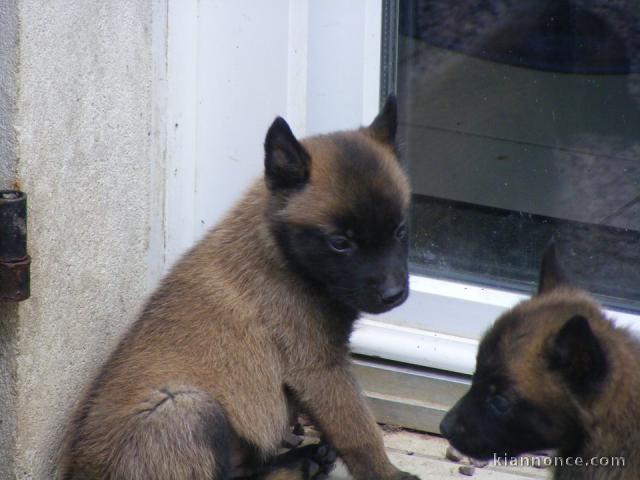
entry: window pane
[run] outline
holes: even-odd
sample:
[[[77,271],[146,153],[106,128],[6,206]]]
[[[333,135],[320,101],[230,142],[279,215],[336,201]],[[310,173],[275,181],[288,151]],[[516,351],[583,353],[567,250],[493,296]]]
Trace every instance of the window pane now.
[[[452,2],[448,0],[399,1],[397,79],[403,148],[414,189],[411,243],[411,259],[414,270],[428,275],[531,291],[536,281],[539,259],[547,243],[554,236],[567,271],[576,283],[601,296],[608,305],[633,309],[640,307],[640,1],[508,0]]]

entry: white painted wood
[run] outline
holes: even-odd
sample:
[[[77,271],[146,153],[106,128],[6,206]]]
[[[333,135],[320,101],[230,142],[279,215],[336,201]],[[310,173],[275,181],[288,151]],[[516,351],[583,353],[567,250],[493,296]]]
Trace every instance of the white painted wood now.
[[[262,143],[267,129],[277,114],[285,116],[298,136],[357,126],[371,121],[378,109],[381,4],[380,0],[276,0],[268,2],[211,0],[168,0],[167,77],[167,137],[165,223],[165,266],[169,266],[227,212],[253,180],[261,175],[263,163]]]
[[[288,95],[287,102],[286,118],[295,133],[300,137],[306,136],[307,106],[307,89],[309,18],[309,0],[291,0],[289,8],[288,68],[287,85],[287,91]]]
[[[380,78],[380,49],[382,2],[378,0],[317,0],[311,2],[309,8],[309,17],[307,134],[317,134],[339,129],[354,128],[370,122],[378,111]]]
[[[149,245],[147,259],[148,268],[147,279],[147,291],[153,290],[158,283],[165,269],[165,213],[166,173],[167,95],[167,38],[168,0],[154,0],[152,4],[153,81],[152,86],[152,130],[149,134],[152,154],[151,163],[151,193],[149,209],[150,217]]]
[[[195,208],[195,195],[197,111],[198,27],[198,0],[168,0],[167,65],[167,122],[166,141],[167,145],[166,160],[165,233],[165,267],[170,266],[194,242]]]
[[[377,321],[385,322],[400,326],[422,329],[465,338],[479,339],[485,331],[502,312],[526,298],[526,296],[516,293],[449,281],[411,275],[410,280],[411,293],[408,300],[401,306],[391,311],[373,318]]]
[[[378,0],[367,0],[365,4],[365,20],[363,40],[363,59],[362,64],[363,74],[362,97],[362,111],[361,122],[364,124],[369,124],[379,112],[381,80],[381,47],[382,25],[382,2]]]
[[[201,1],[199,23],[198,121],[196,169],[196,238],[221,218],[256,177],[261,174],[263,162],[263,141],[267,129],[275,117],[287,114],[288,100],[290,5],[288,0],[274,0],[267,2],[256,2],[251,0],[221,1]]]
[[[359,321],[351,337],[351,349],[356,353],[373,357],[379,357],[400,362],[467,374],[473,373],[475,366],[475,358],[478,342],[471,339],[453,336],[425,330],[399,326],[383,322],[366,319]]]
[[[249,0],[169,0],[168,25],[167,191],[166,202],[166,266],[170,265],[226,213],[251,183],[263,173],[263,140],[269,126],[277,115],[286,116],[296,135],[304,136],[306,119],[307,37],[308,0],[273,0],[269,2],[257,2]]]
[[[501,314],[528,297],[517,293],[412,275],[410,280],[411,286],[411,295],[405,304],[385,314],[361,320],[352,337],[352,349],[356,353],[434,368],[468,374],[474,372],[478,341],[484,333]],[[616,310],[605,309],[605,313],[619,325],[626,327],[640,336],[640,316]]]

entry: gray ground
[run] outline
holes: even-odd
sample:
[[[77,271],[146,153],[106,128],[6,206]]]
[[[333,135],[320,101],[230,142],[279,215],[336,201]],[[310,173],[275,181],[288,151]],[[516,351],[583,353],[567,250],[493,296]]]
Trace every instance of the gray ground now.
[[[447,442],[441,438],[429,435],[403,431],[385,433],[385,442],[392,461],[400,468],[417,475],[423,480],[431,480],[456,478],[460,479],[471,478],[482,480],[486,479],[499,480],[534,479],[550,478],[550,470],[543,469],[489,465],[483,468],[476,468],[472,477],[465,476],[459,472],[460,465],[445,459],[445,452],[447,448]],[[347,480],[351,478],[342,465],[339,465],[329,478],[333,480]]]

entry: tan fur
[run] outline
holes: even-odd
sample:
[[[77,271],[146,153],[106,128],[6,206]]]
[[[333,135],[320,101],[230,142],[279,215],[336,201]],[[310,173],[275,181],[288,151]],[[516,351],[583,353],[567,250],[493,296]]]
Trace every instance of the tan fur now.
[[[556,468],[554,479],[560,480],[636,480],[640,478],[640,376],[638,368],[640,357],[640,344],[626,329],[618,327],[604,315],[598,304],[583,291],[564,285],[546,294],[537,296],[517,306],[498,322],[514,316],[526,319],[518,324],[517,328],[500,338],[498,349],[523,397],[560,415],[577,413],[584,428],[588,433],[588,442],[578,454],[584,458],[625,456],[625,468],[606,468],[600,467],[588,469],[568,468]],[[581,315],[588,319],[591,328],[606,353],[609,368],[609,372],[599,394],[586,403],[577,401],[557,375],[548,368],[544,352],[548,350],[552,341],[566,320],[575,315]]]
[[[288,219],[294,223],[309,224],[330,227],[330,215],[348,208],[352,199],[357,197],[360,191],[370,188],[380,191],[388,192],[389,196],[400,198],[406,209],[410,201],[410,189],[406,177],[398,165],[398,160],[389,146],[372,142],[363,129],[362,131],[312,137],[301,142],[314,159],[314,164],[311,174],[311,185],[302,193],[304,201],[292,202],[285,212]],[[376,174],[365,177],[359,176],[349,176],[338,183],[336,173],[340,167],[339,157],[342,153],[340,147],[335,142],[341,139],[348,139],[351,143],[363,145],[378,152],[381,170]],[[308,208],[313,204],[313,209]]]
[[[105,365],[73,418],[60,469],[62,479],[208,479],[221,458],[202,440],[209,432],[200,432],[203,417],[216,413],[204,423],[224,427],[225,418],[231,426],[227,438],[236,464],[249,460],[249,443],[262,459],[274,454],[289,429],[291,400],[284,388],[288,386],[344,460],[354,477],[361,480],[407,478],[388,461],[380,432],[349,371],[347,340],[351,329],[337,330],[323,297],[303,286],[291,272],[274,242],[266,220],[270,194],[263,180],[256,183],[229,215],[174,267],[148,302],[142,314]],[[302,142],[312,157],[311,183],[283,213],[290,221],[329,227],[328,215],[348,206],[352,189],[360,188],[359,181],[375,182],[390,195],[401,195],[406,206],[409,200],[408,184],[390,148],[377,144],[364,131],[343,134],[380,152],[382,170],[371,178],[337,181],[333,157],[338,153],[334,143],[336,137],[318,137]],[[291,480],[301,478],[299,473],[283,470],[268,477],[272,480]]]

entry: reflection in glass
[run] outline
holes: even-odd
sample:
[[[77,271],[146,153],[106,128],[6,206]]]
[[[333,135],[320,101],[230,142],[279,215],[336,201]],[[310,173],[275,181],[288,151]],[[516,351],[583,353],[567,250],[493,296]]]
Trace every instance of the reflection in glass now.
[[[640,308],[640,3],[629,1],[505,0],[452,2],[448,0],[400,1],[397,73],[404,157],[407,161],[414,190],[414,205],[412,214],[411,257],[414,270],[436,276],[530,291],[535,283],[539,259],[546,244],[554,237],[570,276],[611,305],[635,309]]]

